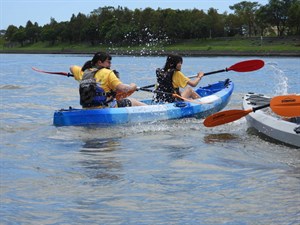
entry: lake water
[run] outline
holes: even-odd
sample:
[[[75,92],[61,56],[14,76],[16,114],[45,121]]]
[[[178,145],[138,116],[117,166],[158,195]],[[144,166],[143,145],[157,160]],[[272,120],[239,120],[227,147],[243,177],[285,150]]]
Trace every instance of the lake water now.
[[[74,64],[81,65],[92,57],[91,55],[51,55],[1,54],[0,87],[1,94],[0,195],[0,224],[175,224],[279,224],[293,225],[300,224],[300,150],[276,143],[269,142],[247,131],[247,124],[244,118],[233,123],[213,128],[203,127],[203,120],[191,118],[164,122],[103,128],[55,127],[51,124],[54,110],[71,106],[79,108],[78,83],[73,78],[39,73],[32,70],[32,66],[48,71],[57,71],[68,72],[69,66]],[[208,72],[223,69],[243,60],[254,59],[264,59],[266,66],[258,71],[247,73],[227,72],[206,76],[201,80],[202,85],[229,78],[235,82],[235,90],[227,109],[241,109],[242,97],[247,92],[258,92],[272,96],[282,94],[300,92],[300,58],[274,57],[184,57],[182,71],[188,76],[194,75],[199,71]],[[120,72],[121,80],[126,83],[135,82],[138,86],[142,86],[155,83],[155,69],[164,65],[165,57],[142,57],[113,56],[112,67]],[[139,99],[151,97],[151,93],[138,91],[133,96]]]

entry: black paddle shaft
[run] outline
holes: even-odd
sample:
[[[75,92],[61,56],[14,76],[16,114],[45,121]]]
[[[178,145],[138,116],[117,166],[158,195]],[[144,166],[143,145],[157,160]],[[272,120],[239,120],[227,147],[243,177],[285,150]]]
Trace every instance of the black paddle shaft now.
[[[261,109],[265,108],[270,107],[270,104],[266,104],[264,105],[252,108],[253,113],[254,112]]]
[[[219,71],[214,71],[206,73],[204,73],[204,76],[213,74],[217,73],[226,72],[228,71],[227,67],[226,69],[218,70]]]
[[[138,90],[147,91],[145,92],[159,93],[164,94],[173,95],[174,93],[165,92],[161,91],[148,89],[143,87],[141,87],[136,90]]]

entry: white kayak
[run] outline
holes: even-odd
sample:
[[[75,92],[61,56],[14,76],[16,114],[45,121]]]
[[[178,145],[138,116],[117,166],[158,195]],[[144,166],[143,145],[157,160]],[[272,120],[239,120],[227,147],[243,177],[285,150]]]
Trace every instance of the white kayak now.
[[[266,109],[261,109],[251,113],[246,116],[247,124],[248,122],[249,127],[253,128],[261,134],[261,135],[266,136],[276,141],[287,144],[293,146],[300,147],[300,117],[294,118],[284,118],[280,117],[272,112],[270,108],[264,108]],[[271,98],[267,96],[261,94],[251,93],[247,93],[243,98],[243,109],[246,110],[263,105],[269,104]]]

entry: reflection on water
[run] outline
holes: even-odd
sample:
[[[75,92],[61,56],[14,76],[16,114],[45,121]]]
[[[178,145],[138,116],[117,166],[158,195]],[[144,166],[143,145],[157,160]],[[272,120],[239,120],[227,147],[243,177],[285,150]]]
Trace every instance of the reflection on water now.
[[[87,140],[83,145],[80,151],[83,156],[79,163],[85,171],[85,172],[90,178],[100,180],[98,181],[104,182],[113,181],[117,181],[121,179],[122,169],[122,164],[117,158],[112,156],[111,152],[117,151],[120,146],[120,143],[118,143],[117,139],[93,139],[91,140]]]
[[[9,90],[18,89],[22,89],[22,87],[18,85],[11,85],[7,84],[9,85],[0,85],[0,89],[6,90],[5,89]]]
[[[116,150],[119,145],[117,139],[113,139],[109,138],[110,139],[97,139],[87,140],[82,147],[81,152],[91,152],[91,153],[107,151],[112,151]]]
[[[235,135],[230,133],[219,133],[217,134],[209,134],[204,137],[204,142],[210,144],[208,143],[223,142],[238,141],[240,140],[238,136],[239,135]]]

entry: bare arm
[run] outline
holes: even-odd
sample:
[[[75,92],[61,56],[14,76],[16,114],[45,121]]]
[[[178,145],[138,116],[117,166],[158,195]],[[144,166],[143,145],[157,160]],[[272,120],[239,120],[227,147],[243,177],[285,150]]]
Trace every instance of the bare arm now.
[[[137,85],[133,83],[132,83],[129,85],[121,83],[122,84],[117,85],[116,90],[116,91],[125,92],[136,91],[137,87]]]
[[[203,72],[199,72],[197,75],[197,77],[195,79],[191,80],[188,81],[188,85],[190,85],[192,87],[196,87],[200,81],[201,79],[204,75],[204,73]]]

